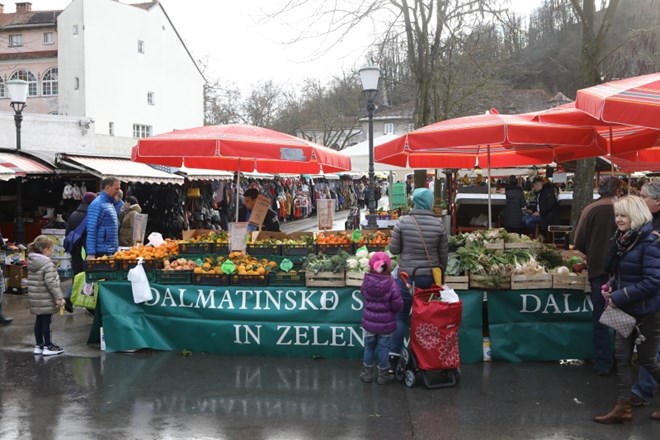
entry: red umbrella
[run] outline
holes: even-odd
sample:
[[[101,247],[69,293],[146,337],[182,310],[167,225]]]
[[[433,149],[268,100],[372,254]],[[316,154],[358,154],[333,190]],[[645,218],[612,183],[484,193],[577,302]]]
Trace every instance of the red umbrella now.
[[[535,122],[532,115],[501,115],[492,111],[484,115],[464,117],[438,122],[414,131],[376,147],[374,151],[376,161],[402,167],[419,168],[471,168],[482,159],[486,159],[490,155],[490,167],[495,168],[531,165],[554,162],[568,161],[605,154],[597,144],[594,128],[587,126],[574,126]]]
[[[490,168],[496,168],[540,164],[553,162],[568,161],[605,154],[596,142],[596,135],[593,127],[574,126],[536,122],[532,120],[533,115],[500,115],[494,109],[483,115],[458,118],[439,122],[419,129],[376,147],[374,151],[375,160],[382,163],[413,168],[471,168],[478,164],[480,158],[485,159],[490,174]],[[488,216],[491,220],[490,188],[489,188]]]
[[[140,139],[132,151],[132,161],[169,166],[249,172],[257,171],[264,173],[292,173],[317,174],[321,172],[328,173],[351,170],[350,157],[329,148],[324,147],[294,136],[264,128],[240,124],[226,125],[206,126],[180,130]]]
[[[606,123],[576,108],[574,102],[540,112],[534,112],[524,115],[533,115],[533,120],[540,122],[569,125],[588,126],[593,126],[597,133],[597,140],[602,149],[612,155],[616,155],[635,151],[655,145],[660,134],[658,130],[635,126]]]
[[[651,74],[605,83],[599,85],[578,90],[575,105],[579,109],[605,122],[641,126],[660,130],[660,72]]]
[[[643,171],[660,171],[660,146],[655,147],[628,153],[613,157],[612,160],[619,168],[619,170],[630,173],[630,172]]]

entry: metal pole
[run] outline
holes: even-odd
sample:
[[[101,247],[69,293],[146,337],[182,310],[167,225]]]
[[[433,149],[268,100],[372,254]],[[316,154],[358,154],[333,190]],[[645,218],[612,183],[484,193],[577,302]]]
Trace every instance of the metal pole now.
[[[16,196],[15,227],[14,240],[18,243],[25,243],[25,232],[23,216],[22,197],[22,177],[16,177]],[[22,115],[22,110],[20,107],[15,109],[15,113],[14,117],[16,128],[16,148],[20,153],[21,147],[21,128],[23,116]]]
[[[488,144],[487,151],[487,157],[488,175],[487,180],[488,202],[488,228],[492,228],[492,212],[491,189],[491,161],[490,148],[490,144]]]
[[[376,202],[374,197],[375,185],[374,158],[373,122],[373,117],[375,106],[373,98],[369,97],[367,102],[368,118],[369,154],[369,167],[368,171],[369,175],[369,181],[368,202],[369,214],[367,217],[367,228],[377,228],[378,226],[376,219]]]

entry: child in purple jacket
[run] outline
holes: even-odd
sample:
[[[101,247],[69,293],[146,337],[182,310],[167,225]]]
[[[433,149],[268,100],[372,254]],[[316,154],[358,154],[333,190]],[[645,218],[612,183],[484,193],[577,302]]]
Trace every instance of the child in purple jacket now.
[[[362,371],[360,377],[363,382],[370,383],[372,379],[375,352],[378,351],[378,369],[377,384],[386,384],[394,381],[394,374],[389,371],[389,360],[388,362],[390,337],[396,328],[395,314],[403,309],[403,304],[399,288],[390,274],[391,270],[391,260],[385,252],[375,252],[369,261],[370,273],[365,274],[364,280],[360,290],[364,300],[362,326],[364,330],[365,340],[364,339],[365,348]]]

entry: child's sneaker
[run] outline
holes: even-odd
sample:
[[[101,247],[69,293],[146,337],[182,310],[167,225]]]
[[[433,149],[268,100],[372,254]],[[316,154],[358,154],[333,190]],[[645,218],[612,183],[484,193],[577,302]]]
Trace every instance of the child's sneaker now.
[[[44,356],[48,356],[60,354],[64,351],[64,349],[56,345],[52,344],[44,348],[42,353]]]
[[[33,354],[37,355],[41,355],[43,352],[43,347],[38,345],[35,345],[33,350]]]
[[[362,371],[360,375],[360,378],[363,382],[367,383],[371,383],[372,381],[372,375],[373,367],[371,367],[363,365]]]

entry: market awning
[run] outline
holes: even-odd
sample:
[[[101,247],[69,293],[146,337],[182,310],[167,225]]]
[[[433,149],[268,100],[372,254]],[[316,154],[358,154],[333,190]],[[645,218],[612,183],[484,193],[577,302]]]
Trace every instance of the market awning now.
[[[16,177],[16,175],[13,170],[10,169],[3,166],[0,166],[0,180],[6,181],[12,179]]]
[[[61,155],[58,163],[87,172],[100,178],[110,176],[114,176],[123,181],[132,182],[164,184],[170,183],[182,185],[184,181],[183,177],[155,169],[146,164],[134,162],[129,159],[100,157]]]
[[[178,170],[178,173],[182,175],[186,178],[191,181],[210,180],[231,180],[234,176],[233,172],[217,170],[207,169],[202,169],[182,167],[182,168]]]
[[[44,165],[37,161],[12,152],[0,152],[0,166],[7,168],[14,172],[16,176],[54,174],[54,170],[48,166]]]

